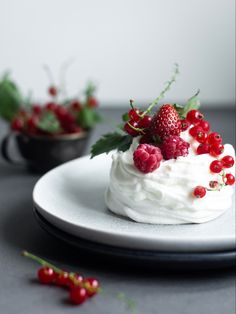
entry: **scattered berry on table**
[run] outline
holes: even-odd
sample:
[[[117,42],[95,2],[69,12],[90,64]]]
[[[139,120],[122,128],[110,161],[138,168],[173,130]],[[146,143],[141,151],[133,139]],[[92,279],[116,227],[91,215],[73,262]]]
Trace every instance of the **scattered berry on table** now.
[[[75,287],[70,290],[70,301],[74,304],[79,305],[85,302],[88,297],[87,290],[85,288],[81,287]]]
[[[152,172],[157,169],[160,165],[161,160],[163,159],[161,151],[159,148],[148,144],[140,144],[134,152],[133,156],[134,164],[138,170],[139,170],[144,173],[148,173]]]
[[[54,268],[48,267],[43,267],[38,270],[38,278],[41,283],[45,284],[49,284],[54,282],[55,278],[56,275],[54,270],[52,269]]]
[[[99,281],[95,278],[89,277],[84,280],[84,284],[86,288],[88,296],[91,297],[98,293],[97,292],[99,288]]]
[[[174,159],[175,159],[180,156],[185,157],[188,155],[188,150],[190,146],[190,144],[178,136],[174,136],[174,135],[165,139],[162,145],[161,146],[161,151],[165,160]]]

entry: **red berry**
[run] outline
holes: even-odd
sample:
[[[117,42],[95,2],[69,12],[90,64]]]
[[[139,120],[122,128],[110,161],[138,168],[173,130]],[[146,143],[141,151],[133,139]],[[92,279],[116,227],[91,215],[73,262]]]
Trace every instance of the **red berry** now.
[[[73,277],[73,279],[70,278],[69,282],[69,286],[72,288],[79,287],[77,286],[81,286],[81,283],[82,285],[84,279],[83,276],[79,275],[80,274],[75,274]]]
[[[88,296],[87,293],[86,289],[82,287],[75,287],[70,290],[70,300],[72,303],[77,305],[81,304],[85,302]]]
[[[203,129],[199,126],[198,125],[191,127],[189,130],[189,134],[193,137],[195,138],[199,132],[203,132]]]
[[[124,128],[125,131],[132,136],[134,136],[134,137],[139,135],[139,132],[136,130],[132,128],[138,128],[138,123],[132,120],[129,120],[131,121],[125,123]]]
[[[81,110],[82,105],[81,104],[78,100],[75,100],[71,102],[70,107],[72,110],[77,111],[77,112]]]
[[[148,144],[140,144],[134,152],[133,156],[134,164],[141,172],[146,173],[152,172],[157,169],[160,165],[160,163],[163,158],[161,152],[159,148]]]
[[[192,124],[196,124],[200,122],[203,118],[203,114],[201,113],[197,110],[193,109],[194,110],[190,110],[187,114],[186,119]]]
[[[42,107],[39,105],[33,105],[32,108],[33,113],[37,115],[41,113],[42,111]]]
[[[128,113],[128,117],[129,115],[130,120],[132,120],[136,122],[139,122],[140,118],[141,119],[139,115],[141,114],[140,110],[136,108],[131,109]]]
[[[92,97],[89,97],[87,101],[87,103],[88,107],[93,108],[97,107],[98,106],[98,102],[96,98]]]
[[[212,145],[213,144],[218,143],[222,143],[222,139],[219,133],[215,132],[213,132],[209,134],[208,137],[208,143]]]
[[[234,158],[232,156],[226,155],[228,156],[224,156],[221,160],[222,163],[224,168],[231,168],[234,164]]]
[[[203,129],[203,131],[208,132],[209,132],[210,128],[210,123],[209,122],[205,120],[201,120],[197,125]]]
[[[198,155],[202,154],[206,154],[210,152],[210,145],[206,143],[202,143],[204,144],[200,144],[197,148],[197,153]]]
[[[214,189],[218,187],[218,185],[219,185],[217,181],[210,181],[209,184],[210,187]]]
[[[235,177],[231,174],[229,173],[225,175],[224,180],[225,184],[228,185],[233,185],[235,182]]]
[[[37,127],[38,119],[37,117],[33,116],[32,116],[28,119],[27,124],[27,128],[29,132],[34,132]]]
[[[173,106],[169,104],[164,104],[166,105],[163,105],[152,119],[152,121],[150,127],[151,132],[153,135],[157,135],[161,137],[163,139],[167,137],[172,135],[176,135],[176,136],[180,135],[181,129],[181,124],[178,113]]]
[[[15,118],[11,123],[11,129],[15,131],[21,131],[23,129],[24,125],[24,124],[23,120],[19,118]]]
[[[57,104],[53,102],[50,102],[45,105],[46,110],[54,112],[54,110],[55,112],[57,108]]]
[[[138,123],[139,128],[149,128],[152,120],[152,117],[151,116],[145,115]]]
[[[163,156],[165,160],[174,159],[175,159],[178,157],[183,156],[184,157],[188,155],[188,151],[190,144],[188,143],[178,136],[171,136],[164,140],[164,141],[161,147],[161,149]]]
[[[43,267],[38,270],[38,278],[41,283],[46,284],[53,283],[55,279],[56,274],[55,273],[53,269],[49,267]]]
[[[195,139],[200,143],[205,143],[207,140],[208,136],[206,132],[200,131],[196,133]]]
[[[59,120],[63,120],[63,122],[68,112],[66,108],[64,106],[58,105],[55,111],[55,112]]]
[[[203,198],[206,194],[206,188],[202,186],[196,186],[193,192],[193,195],[197,198]]]
[[[58,273],[57,273],[55,277],[55,281],[56,285],[61,286],[68,286],[70,281],[69,273],[67,272],[63,272],[65,271]]]
[[[213,156],[218,156],[222,154],[224,150],[224,145],[223,145],[220,143],[214,143],[216,144],[211,145],[210,150],[210,154]]]
[[[148,134],[144,134],[140,139],[139,143],[142,144],[150,144],[154,142],[153,140],[153,136],[152,138],[151,134],[147,133]]]
[[[190,126],[190,122],[188,120],[184,119],[182,119],[181,121],[180,119],[181,125],[181,129],[182,131],[186,131]]]
[[[51,86],[48,88],[48,92],[51,96],[55,97],[56,96],[58,92],[56,87],[55,86]]]
[[[84,281],[85,286],[87,291],[88,296],[91,297],[95,295],[98,291],[99,287],[99,283],[97,279],[95,278],[86,278]]]
[[[222,161],[215,160],[211,162],[210,166],[210,170],[214,173],[220,173],[222,171],[223,167],[222,163],[220,162]]]

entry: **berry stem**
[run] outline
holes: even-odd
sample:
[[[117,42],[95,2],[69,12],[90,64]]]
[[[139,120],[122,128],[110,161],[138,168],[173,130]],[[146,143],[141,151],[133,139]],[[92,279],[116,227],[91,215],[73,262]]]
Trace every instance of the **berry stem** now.
[[[174,72],[171,78],[167,83],[165,87],[161,92],[159,96],[155,99],[154,100],[149,106],[147,110],[143,112],[142,116],[144,116],[149,113],[151,112],[151,111],[165,95],[166,92],[170,89],[172,84],[176,81],[176,78],[179,73],[179,67],[177,63],[176,62]]]
[[[138,132],[142,132],[140,133],[145,134],[144,129],[138,128],[136,128],[133,126],[128,122],[127,122],[130,127],[131,128],[136,131]]]
[[[52,268],[55,272],[60,273],[62,272],[62,270],[58,268],[54,265],[33,254],[28,252],[29,251],[23,251],[22,254],[23,256],[31,259],[35,261],[41,265],[43,266]]]

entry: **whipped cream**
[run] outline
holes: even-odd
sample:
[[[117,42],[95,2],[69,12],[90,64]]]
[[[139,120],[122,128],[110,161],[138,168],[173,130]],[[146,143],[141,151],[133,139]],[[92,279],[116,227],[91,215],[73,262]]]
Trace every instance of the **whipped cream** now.
[[[125,152],[117,152],[112,155],[113,160],[110,175],[110,183],[105,195],[105,201],[109,209],[115,213],[129,218],[137,222],[156,224],[172,224],[203,223],[214,219],[224,213],[232,204],[233,186],[225,186],[219,191],[209,191],[202,199],[197,199],[192,196],[193,189],[198,185],[209,187],[209,181],[215,180],[219,182],[219,175],[210,173],[209,164],[216,159],[208,154],[196,155],[196,149],[199,143],[191,137],[187,130],[180,135],[184,140],[190,143],[189,153],[187,157],[181,157],[161,162],[161,166],[152,173],[144,174],[135,167],[133,161],[133,153],[139,143],[138,138],[134,138],[133,142],[129,150]],[[226,143],[224,152],[220,157],[227,155],[235,156],[235,152],[233,146]],[[235,170],[233,167],[224,172],[234,174]]]

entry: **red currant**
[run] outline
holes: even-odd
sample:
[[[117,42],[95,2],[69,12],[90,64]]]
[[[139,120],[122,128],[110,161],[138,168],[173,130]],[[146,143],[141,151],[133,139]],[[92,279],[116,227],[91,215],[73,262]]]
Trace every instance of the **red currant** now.
[[[73,279],[70,278],[69,285],[72,289],[73,288],[80,286],[80,284],[82,284],[84,279],[83,276],[79,275],[80,274],[75,274],[73,277]]]
[[[81,110],[81,106],[82,107],[80,102],[77,100],[75,100],[71,102],[70,107],[72,110],[77,111],[77,112]]]
[[[223,167],[222,163],[220,162],[222,161],[215,160],[211,162],[210,167],[211,172],[216,173],[220,173],[222,171]]]
[[[219,133],[215,132],[213,132],[209,134],[208,137],[208,142],[209,144],[222,143],[222,139]]]
[[[138,128],[138,123],[132,120],[131,120],[124,125],[124,130],[129,134],[133,136],[138,136],[139,132],[136,130],[132,128]]]
[[[190,122],[186,119],[182,119],[181,121],[180,119],[181,125],[181,129],[182,131],[186,131],[189,127],[190,126]]]
[[[129,115],[130,120],[132,120],[136,122],[139,122],[140,118],[140,114],[141,114],[140,110],[136,108],[131,109],[128,113],[128,117]]]
[[[189,134],[193,137],[195,138],[199,132],[203,132],[202,128],[198,126],[194,126],[189,129]]]
[[[195,139],[200,143],[205,143],[207,140],[208,136],[206,132],[200,131],[196,133]]]
[[[98,280],[95,278],[86,278],[84,281],[84,283],[87,289],[87,293],[89,297],[92,297],[93,296],[98,292],[99,284]]]
[[[43,267],[38,270],[38,278],[41,283],[46,284],[53,283],[55,279],[56,274],[55,273],[53,269],[54,268],[47,267]]]
[[[60,106],[57,107],[55,111],[56,114],[59,120],[64,121],[65,117],[66,117],[68,112],[66,108],[60,105]]]
[[[138,122],[139,128],[148,128],[150,126],[152,119],[152,117],[147,115],[146,115]]]
[[[224,156],[221,160],[222,163],[224,168],[231,168],[234,164],[234,158],[232,156],[226,155],[228,156]]]
[[[92,108],[96,108],[98,106],[98,102],[96,98],[92,97],[89,97],[87,101],[87,103],[88,107]]]
[[[210,128],[210,123],[209,122],[205,120],[201,120],[197,125],[201,127],[203,130],[203,131],[208,132],[209,132]]]
[[[210,154],[213,156],[218,156],[222,154],[224,150],[224,145],[223,145],[220,143],[214,143],[216,144],[211,145],[210,150]]]
[[[55,86],[51,86],[48,88],[48,92],[51,96],[55,97],[57,95],[58,91],[56,87]]]
[[[35,129],[37,128],[38,119],[36,118],[38,117],[32,116],[28,119],[27,124],[28,131],[32,132],[36,130]]]
[[[70,290],[70,300],[73,304],[77,304],[77,305],[81,304],[85,302],[88,296],[86,289],[82,287],[75,287]]]
[[[63,272],[65,271],[61,272],[57,274],[56,273],[55,280],[56,285],[61,286],[68,286],[70,281],[69,273],[67,272]]]
[[[72,124],[65,126],[66,131],[70,133],[80,133],[82,130],[80,127],[75,124]]]
[[[202,186],[196,186],[193,192],[193,195],[197,198],[203,198],[206,194],[206,188]]]
[[[39,105],[33,105],[32,109],[33,113],[37,115],[41,113],[42,111],[42,107]]]
[[[210,145],[206,143],[204,143],[200,144],[197,148],[197,153],[198,155],[202,154],[206,154],[210,152]]]
[[[193,109],[194,110],[190,110],[187,114],[186,119],[192,124],[196,124],[202,120],[203,118],[203,114],[201,113],[197,110]]]
[[[217,188],[219,184],[218,183],[217,181],[210,181],[209,184],[210,188],[214,188],[213,189]]]
[[[50,111],[55,112],[57,108],[57,104],[53,102],[50,102],[45,105],[46,110]]]
[[[235,177],[231,174],[229,173],[225,175],[224,180],[225,184],[228,185],[233,185],[235,182]]]
[[[23,120],[19,118],[15,118],[11,123],[11,129],[15,131],[21,131],[23,129],[24,125],[24,124]]]

